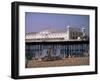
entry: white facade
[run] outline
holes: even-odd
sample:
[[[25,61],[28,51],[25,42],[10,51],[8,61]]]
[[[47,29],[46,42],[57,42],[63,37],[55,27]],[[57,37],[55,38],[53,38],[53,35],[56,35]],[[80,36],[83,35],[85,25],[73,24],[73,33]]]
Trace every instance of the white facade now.
[[[83,35],[85,37],[86,36],[85,29],[84,28],[80,29],[80,28],[71,27],[67,26],[67,29],[63,31],[59,31],[51,29],[47,29],[39,32],[33,33],[27,33],[25,37],[27,43],[28,42],[34,42],[41,41],[39,42],[44,41],[74,41],[72,40],[76,41],[75,40],[79,41],[83,40]]]

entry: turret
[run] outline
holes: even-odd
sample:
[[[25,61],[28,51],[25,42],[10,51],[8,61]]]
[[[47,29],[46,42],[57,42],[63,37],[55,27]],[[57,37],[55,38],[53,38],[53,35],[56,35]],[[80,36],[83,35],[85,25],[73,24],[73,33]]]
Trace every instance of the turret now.
[[[86,36],[86,29],[84,28],[82,28],[83,37]]]
[[[67,38],[70,39],[70,26],[68,24],[67,29]]]

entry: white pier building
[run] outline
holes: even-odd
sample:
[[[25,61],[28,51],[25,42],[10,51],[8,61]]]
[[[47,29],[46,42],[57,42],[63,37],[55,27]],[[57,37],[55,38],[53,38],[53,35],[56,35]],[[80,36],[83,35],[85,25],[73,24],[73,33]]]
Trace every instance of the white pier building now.
[[[58,31],[60,30],[50,29],[46,29],[42,31],[38,32],[26,33],[25,38],[27,43],[28,42],[35,42],[50,41],[54,41],[52,42],[57,41],[75,41],[88,40],[89,39],[87,35],[86,34],[86,29],[84,28],[81,29],[79,28],[67,26],[68,27],[64,27],[67,29],[62,30]]]

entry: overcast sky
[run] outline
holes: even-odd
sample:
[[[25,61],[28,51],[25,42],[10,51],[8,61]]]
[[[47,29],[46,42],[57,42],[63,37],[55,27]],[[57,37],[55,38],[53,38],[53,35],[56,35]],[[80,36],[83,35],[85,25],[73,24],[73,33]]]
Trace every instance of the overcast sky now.
[[[89,30],[89,16],[87,15],[79,15],[65,14],[55,14],[51,13],[53,14],[49,13],[38,13],[30,12],[26,12],[25,15],[25,31],[26,33],[33,32],[38,32],[47,28],[52,28],[60,30],[67,28],[68,25],[72,27],[77,27],[82,28],[83,27],[87,29],[87,33],[90,33],[88,32]]]

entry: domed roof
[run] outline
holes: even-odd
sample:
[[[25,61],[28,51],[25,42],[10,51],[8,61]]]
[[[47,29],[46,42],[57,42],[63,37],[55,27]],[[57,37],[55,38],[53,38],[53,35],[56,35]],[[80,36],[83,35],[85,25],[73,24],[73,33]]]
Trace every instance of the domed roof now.
[[[38,33],[40,34],[48,34],[52,33],[57,32],[57,30],[52,28],[47,28],[42,31]]]

